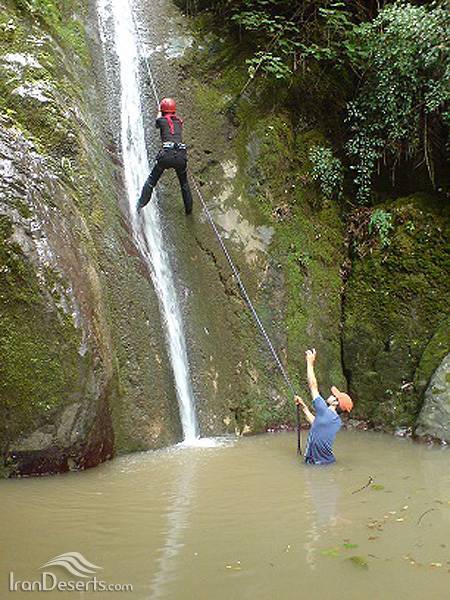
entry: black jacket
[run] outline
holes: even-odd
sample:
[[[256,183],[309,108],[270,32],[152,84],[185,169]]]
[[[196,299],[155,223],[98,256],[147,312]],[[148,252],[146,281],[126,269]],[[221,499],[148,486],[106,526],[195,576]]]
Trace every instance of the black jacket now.
[[[161,117],[156,120],[155,126],[160,130],[162,142],[167,142],[182,143],[182,131],[183,125],[182,120],[175,116],[171,116],[171,120],[173,125],[173,133],[172,135],[169,120],[165,117]]]

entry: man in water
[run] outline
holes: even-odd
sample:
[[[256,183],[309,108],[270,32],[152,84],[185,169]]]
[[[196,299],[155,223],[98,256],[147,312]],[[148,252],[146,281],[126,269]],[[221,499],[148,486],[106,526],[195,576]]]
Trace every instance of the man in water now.
[[[315,417],[305,403],[299,396],[295,396],[295,401],[302,409],[307,420],[311,425],[305,453],[305,464],[329,464],[336,461],[332,451],[333,444],[337,433],[341,427],[342,423],[340,416],[343,412],[350,412],[353,407],[353,402],[347,394],[339,391],[334,385],[331,389],[331,395],[325,400],[319,393],[317,381],[314,371],[314,365],[316,358],[316,349],[306,350],[307,374],[308,384],[316,414]]]
[[[164,98],[161,102],[155,125],[160,129],[162,147],[156,158],[156,162],[144,186],[139,200],[137,204],[137,212],[139,213],[146,204],[150,201],[153,190],[165,170],[171,168],[175,170],[179,180],[181,190],[186,214],[191,214],[193,202],[187,176],[187,147],[182,141],[183,120],[176,115],[176,104],[174,100],[170,98]]]

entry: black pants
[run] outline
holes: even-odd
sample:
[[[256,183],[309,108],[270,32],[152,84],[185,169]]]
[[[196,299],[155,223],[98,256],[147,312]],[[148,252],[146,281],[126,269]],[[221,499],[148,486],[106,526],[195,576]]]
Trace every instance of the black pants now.
[[[192,213],[192,206],[193,202],[187,176],[187,153],[185,149],[169,148],[163,148],[158,154],[156,158],[156,162],[143,188],[138,204],[139,210],[143,207],[150,201],[153,190],[165,170],[171,168],[175,169],[180,185],[186,214]]]

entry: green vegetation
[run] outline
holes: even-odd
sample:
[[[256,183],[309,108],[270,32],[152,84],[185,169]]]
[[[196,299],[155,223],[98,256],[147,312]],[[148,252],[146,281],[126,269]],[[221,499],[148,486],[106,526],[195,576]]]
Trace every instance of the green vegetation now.
[[[315,97],[328,93],[323,80],[335,81],[332,93],[341,88],[330,108],[340,117],[331,140],[346,168],[346,178],[360,204],[370,203],[379,186],[375,171],[381,170],[395,187],[395,176],[402,162],[417,168],[422,179],[429,177],[429,189],[439,189],[446,181],[443,156],[449,119],[448,104],[450,97],[448,78],[450,59],[447,34],[450,18],[444,2],[434,2],[419,6],[402,1],[388,3],[378,12],[370,0],[354,3],[325,0],[303,1],[293,4],[285,0],[232,0],[228,2],[203,0],[193,3],[198,11],[209,9],[226,23],[245,53],[249,79],[239,93],[250,93],[248,86],[271,89],[281,104],[297,105],[306,86],[315,90]],[[322,180],[324,152],[316,152],[313,161],[315,179]],[[326,195],[332,193],[327,183],[322,185]]]
[[[49,28],[50,32],[58,38],[59,37],[62,43],[73,48],[78,58],[80,58],[85,62],[89,62],[89,55],[86,44],[85,31],[84,27],[80,19],[80,15],[84,14],[87,5],[81,0],[65,0],[61,2],[57,0],[14,0],[18,10],[40,22],[41,26]]]
[[[45,154],[51,154],[59,160],[63,157],[73,157],[77,152],[80,123],[70,108],[72,104],[71,98],[79,96],[79,90],[70,74],[82,64],[86,66],[88,53],[84,31],[80,23],[72,13],[74,8],[83,3],[78,0],[66,3],[49,1],[43,2],[21,0],[18,4],[18,13],[11,8],[2,10],[0,16],[0,28],[3,32],[0,43],[0,54],[6,55],[16,54],[28,58],[24,64],[2,60],[0,66],[0,109],[10,122],[32,139],[39,151]],[[61,50],[63,48],[70,53],[72,64],[68,65]],[[61,45],[60,52],[55,52],[56,41]],[[23,18],[17,17],[22,13]]]
[[[329,200],[340,197],[342,193],[343,179],[343,167],[341,161],[334,156],[331,149],[323,146],[315,146],[310,150],[309,157],[312,164],[311,175],[312,179],[319,182],[322,193],[325,198]]]
[[[390,246],[390,234],[393,229],[393,223],[392,214],[382,209],[375,209],[370,218],[368,226],[368,231],[370,235],[375,231],[377,231],[381,245],[384,247]]]
[[[448,349],[448,326],[445,322],[447,298],[450,291],[447,273],[449,268],[448,231],[449,214],[434,197],[416,195],[398,200],[388,205],[389,212],[383,207],[372,213],[379,216],[379,223],[388,223],[388,245],[382,240],[362,256],[358,256],[357,247],[364,238],[357,238],[351,270],[345,293],[343,338],[344,366],[349,379],[351,392],[358,400],[356,414],[384,427],[412,426],[421,407],[424,388]]]
[[[358,71],[360,83],[356,96],[348,105],[348,125],[351,132],[347,147],[355,177],[357,197],[360,202],[367,202],[370,198],[372,180],[378,161],[382,158],[390,165],[393,178],[398,164],[403,158],[417,164],[421,161],[425,164],[434,188],[439,178],[435,166],[445,138],[441,130],[449,121],[448,102],[450,98],[448,79],[450,56],[448,45],[448,33],[450,18],[447,8],[443,6],[430,8],[400,2],[385,7],[373,22],[364,24],[357,28],[354,34],[365,62],[355,65]]]
[[[81,358],[78,352],[81,341],[80,332],[76,328],[71,317],[58,307],[59,295],[54,299],[45,293],[33,266],[15,242],[11,241],[12,228],[9,219],[2,215],[0,219],[0,262],[2,276],[0,280],[0,345],[2,349],[0,365],[0,386],[1,410],[3,425],[2,434],[10,439],[1,439],[2,448],[11,439],[15,439],[21,433],[41,424],[54,408],[74,400],[75,390],[83,387],[84,364],[88,357]],[[48,272],[47,288],[52,289],[55,275]]]
[[[445,141],[446,91],[443,85],[447,54],[443,33],[447,17],[440,2],[421,6],[391,2],[380,13],[373,2],[344,3],[321,0],[293,3],[287,0],[200,0],[187,3],[202,15],[197,22],[212,31],[187,60],[189,85],[202,131],[192,149],[192,160],[207,191],[217,191],[224,176],[221,161],[229,160],[237,172],[223,186],[233,206],[252,224],[271,228],[272,244],[250,266],[241,253],[237,262],[294,382],[304,394],[304,348],[313,344],[319,351],[318,377],[325,394],[332,383],[350,390],[355,399],[355,415],[387,428],[412,425],[421,405],[423,389],[447,348],[443,317],[446,310],[445,216],[440,196],[408,195],[418,187],[442,186],[444,180],[440,160]],[[118,216],[116,181],[87,122],[91,113],[83,89],[88,87],[86,38],[77,16],[85,4],[80,0],[0,0],[1,52],[29,54],[36,60],[17,68],[1,62],[0,104],[8,126],[21,131],[45,158],[58,182],[58,193],[36,190],[34,201],[54,209],[73,259],[88,306],[93,307],[90,339],[100,358],[96,370],[103,377],[101,360],[110,355],[114,393],[108,391],[118,448],[134,450],[170,442],[179,425],[175,399],[164,397],[170,386],[163,345],[157,339],[157,302],[148,292],[146,274]],[[33,429],[68,398],[65,390],[81,390],[85,364],[79,357],[80,332],[60,306],[59,274],[49,270],[37,274],[31,259],[12,238],[11,220],[1,218],[1,337],[10,357],[2,363],[3,422],[9,410],[17,416],[7,435],[13,437]],[[257,342],[254,327],[218,257],[204,244],[200,223],[195,237],[190,234],[185,257],[199,277],[192,289],[206,289],[199,276],[210,268],[211,284],[220,280],[224,290],[195,311],[193,340],[220,315],[223,319],[201,347],[203,372],[195,383],[205,396],[202,419],[212,431],[230,411],[241,432],[294,422],[294,408]],[[24,220],[35,215],[22,196],[10,200]],[[16,92],[23,84],[41,91],[46,100]],[[215,367],[216,339],[222,339],[224,366]],[[220,31],[214,29],[210,10],[220,18]],[[146,323],[150,323],[153,346],[149,353]],[[209,262],[204,272],[199,265],[206,254]],[[224,297],[231,306],[225,317]],[[239,332],[239,349],[233,338]],[[230,391],[219,398],[226,385]]]

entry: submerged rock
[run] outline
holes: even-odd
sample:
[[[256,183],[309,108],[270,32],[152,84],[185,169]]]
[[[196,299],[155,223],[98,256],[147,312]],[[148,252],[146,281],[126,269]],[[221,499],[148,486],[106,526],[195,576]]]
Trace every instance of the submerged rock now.
[[[424,404],[420,413],[415,431],[415,437],[441,441],[450,444],[450,354],[447,354],[433,375],[427,388],[425,394]]]

